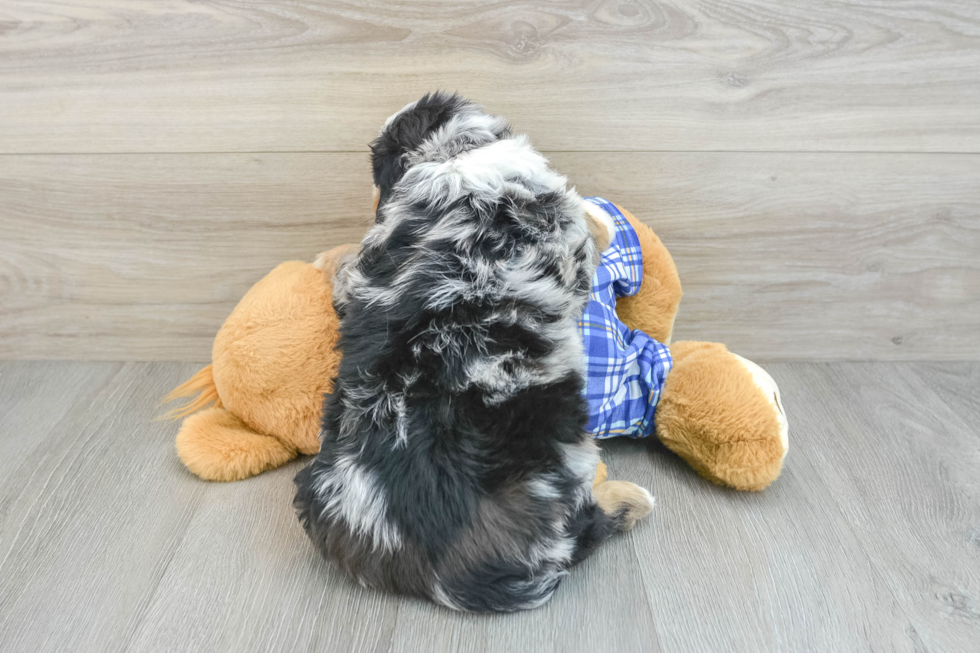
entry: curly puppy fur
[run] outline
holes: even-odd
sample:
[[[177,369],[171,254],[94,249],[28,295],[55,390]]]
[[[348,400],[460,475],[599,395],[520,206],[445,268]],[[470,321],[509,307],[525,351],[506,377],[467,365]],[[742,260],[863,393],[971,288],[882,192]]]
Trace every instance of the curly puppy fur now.
[[[638,487],[644,505],[591,491],[598,460],[596,443],[584,432],[586,406],[582,396],[584,360],[577,323],[586,302],[599,254],[581,199],[522,136],[513,136],[506,121],[455,95],[432,94],[392,115],[372,146],[374,177],[380,194],[375,223],[358,252],[340,264],[334,292],[344,355],[332,393],[326,397],[319,455],[297,477],[296,507],[307,533],[322,552],[362,584],[426,598],[455,610],[509,611],[538,607],[551,597],[568,568],[650,509],[649,495]]]

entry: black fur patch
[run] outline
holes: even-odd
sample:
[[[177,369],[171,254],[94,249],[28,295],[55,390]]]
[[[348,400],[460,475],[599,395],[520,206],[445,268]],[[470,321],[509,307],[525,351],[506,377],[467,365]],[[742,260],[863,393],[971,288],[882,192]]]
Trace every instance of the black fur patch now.
[[[379,206],[387,201],[394,186],[404,175],[406,164],[404,155],[418,148],[433,132],[441,127],[459,110],[470,103],[457,94],[450,94],[443,92],[435,92],[423,96],[411,109],[397,116],[378,138],[370,144],[374,182],[380,192]]]

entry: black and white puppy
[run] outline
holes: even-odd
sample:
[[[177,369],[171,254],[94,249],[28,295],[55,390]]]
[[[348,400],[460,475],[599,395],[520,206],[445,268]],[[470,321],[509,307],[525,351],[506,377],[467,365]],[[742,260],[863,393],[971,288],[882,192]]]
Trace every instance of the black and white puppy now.
[[[539,606],[551,597],[568,568],[651,510],[647,492],[624,482],[617,492],[592,493],[598,458],[596,443],[583,430],[588,415],[582,394],[584,359],[577,323],[587,299],[605,228],[588,219],[583,201],[523,136],[513,136],[507,123],[459,96],[429,94],[391,117],[372,146],[374,175],[380,195],[375,226],[365,235],[360,253],[344,262],[336,277],[334,299],[341,321],[342,361],[332,394],[326,397],[319,455],[297,477],[296,507],[307,533],[324,554],[364,585],[424,597],[456,610],[511,611]]]

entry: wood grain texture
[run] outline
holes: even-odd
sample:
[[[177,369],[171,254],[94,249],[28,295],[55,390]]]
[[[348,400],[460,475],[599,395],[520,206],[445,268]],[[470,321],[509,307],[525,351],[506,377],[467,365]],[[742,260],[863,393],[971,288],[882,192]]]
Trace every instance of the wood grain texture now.
[[[381,0],[353,3],[330,0],[281,0],[132,2],[12,0],[0,9],[0,151],[8,153],[227,151],[360,151],[387,115],[429,89],[457,89],[509,117],[544,150],[661,150],[980,151],[980,7],[972,0],[904,0],[897,2],[738,0],[715,2],[592,0],[445,3]]]
[[[0,362],[0,448],[15,440],[31,440],[35,446],[0,462],[0,644],[2,650],[73,651],[495,651],[823,650],[966,651],[980,638],[980,492],[976,427],[980,420],[972,381],[980,377],[978,363],[906,363],[772,364],[768,369],[780,385],[791,424],[791,449],[783,476],[763,494],[742,494],[718,488],[700,479],[676,457],[650,442],[608,441],[601,446],[612,475],[649,486],[658,500],[654,513],[631,533],[611,541],[570,575],[546,607],[514,615],[466,615],[357,587],[316,555],[292,512],[292,477],[305,461],[234,484],[206,484],[183,470],[172,451],[173,424],[149,421],[155,398],[192,367],[179,364],[42,363]],[[48,406],[39,406],[41,393],[50,393]]]
[[[553,153],[550,160],[584,194],[598,194],[623,204],[656,230],[673,254],[686,292],[674,332],[677,338],[721,341],[745,356],[762,360],[921,359],[980,359],[980,158],[962,155],[711,153]],[[293,154],[0,156],[0,344],[0,357],[117,360],[209,360],[213,334],[246,290],[279,262],[292,259],[309,260],[322,249],[359,239],[370,223],[370,173],[366,154]]]
[[[0,308],[0,358],[73,358],[115,360],[209,360],[214,333],[246,290],[279,263],[290,259],[313,260],[316,254],[332,245],[359,240],[372,218],[370,168],[367,155],[235,155],[215,156],[195,155],[28,157],[0,157]]]
[[[720,341],[748,357],[762,360],[921,359],[959,360],[980,358],[980,199],[980,156],[853,154],[602,154],[553,154],[554,166],[567,172],[583,193],[596,193],[622,203],[658,233],[674,257],[685,293],[675,327],[675,338]]]
[[[972,424],[978,434],[980,431],[980,397],[975,389],[980,387],[980,369],[967,362],[958,364],[942,363],[930,363],[914,367],[916,372],[927,386],[962,419]],[[977,542],[980,546],[980,531],[977,532]]]
[[[789,374],[786,383],[779,376],[781,390],[808,397],[798,405],[795,417],[800,425],[811,425],[820,447],[810,459],[827,485],[823,497],[836,505],[862,543],[862,547],[892,597],[905,608],[910,620],[904,633],[924,651],[970,651],[980,639],[980,548],[977,536],[980,519],[980,445],[976,407],[970,404],[976,387],[955,389],[941,394],[934,391],[948,370],[977,374],[976,364],[923,365],[867,363],[817,367],[794,365],[793,370],[809,369],[805,379]],[[797,430],[796,442],[808,435]]]
[[[7,384],[31,386],[51,394],[25,393],[0,414],[0,440],[6,450],[10,441],[35,444],[6,464],[0,487],[3,518],[0,522],[0,650],[124,650],[207,487],[179,481],[189,474],[175,458],[172,437],[162,437],[163,423],[151,424],[160,395],[192,370],[187,364],[98,364],[83,366],[3,363],[0,374]],[[37,407],[39,397],[47,401],[48,407]],[[47,417],[48,411],[61,417],[55,421]]]

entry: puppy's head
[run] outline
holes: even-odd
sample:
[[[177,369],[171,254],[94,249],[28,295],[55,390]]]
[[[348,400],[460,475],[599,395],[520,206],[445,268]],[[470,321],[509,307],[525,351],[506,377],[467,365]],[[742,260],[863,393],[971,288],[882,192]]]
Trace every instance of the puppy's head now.
[[[383,206],[409,167],[423,161],[444,161],[469,149],[476,148],[509,135],[509,127],[504,119],[485,114],[480,106],[456,94],[435,91],[410,104],[388,118],[379,135],[371,144],[373,175],[376,188],[376,208]]]

